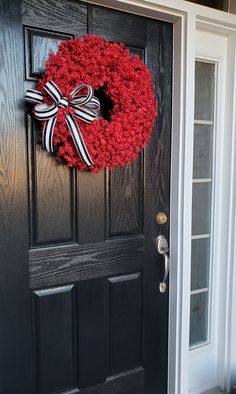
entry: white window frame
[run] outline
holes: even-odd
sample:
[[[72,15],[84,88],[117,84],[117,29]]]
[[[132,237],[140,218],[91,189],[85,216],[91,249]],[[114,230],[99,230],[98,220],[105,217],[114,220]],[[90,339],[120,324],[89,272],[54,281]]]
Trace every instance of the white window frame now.
[[[90,3],[173,23],[174,35],[173,86],[173,122],[172,145],[171,186],[171,214],[170,239],[171,253],[169,327],[169,359],[168,394],[188,394],[189,342],[190,281],[191,239],[192,162],[194,107],[194,67],[196,51],[196,27],[201,28],[207,31],[225,35],[228,41],[227,50],[227,79],[224,89],[225,93],[225,118],[224,122],[225,138],[221,148],[224,153],[224,163],[222,163],[222,174],[228,174],[224,182],[225,190],[224,199],[217,208],[219,213],[223,218],[221,231],[228,234],[227,243],[222,250],[219,250],[220,258],[224,259],[227,266],[227,274],[224,279],[225,293],[225,299],[221,300],[225,305],[225,317],[221,329],[221,347],[219,351],[221,362],[218,367],[221,385],[228,390],[236,384],[236,308],[236,286],[232,286],[236,281],[236,250],[234,246],[236,239],[236,145],[235,133],[236,123],[235,119],[236,97],[236,16],[201,6],[181,0],[84,0]]]
[[[221,245],[227,243],[227,237],[225,233],[221,231],[222,227],[222,206],[224,198],[222,195],[226,186],[224,183],[225,176],[223,167],[224,157],[224,141],[226,132],[224,127],[225,117],[225,113],[224,109],[225,101],[227,42],[227,38],[216,33],[213,35],[209,32],[197,30],[196,34],[197,38],[196,43],[196,59],[217,64],[217,71],[215,83],[216,87],[215,102],[215,141],[214,146],[215,152],[213,177],[213,200],[212,223],[212,255],[211,260],[212,269],[210,302],[215,301],[211,305],[211,321],[215,321],[210,327],[210,341],[203,346],[190,350],[189,364],[190,368],[189,377],[189,386],[191,394],[197,394],[219,385],[224,386],[219,371],[219,365],[218,361],[224,357],[222,351],[219,346],[219,339],[223,335],[220,322],[225,321],[224,310],[225,301],[221,303],[220,296],[225,297],[226,291],[223,286],[220,288],[227,274],[227,269],[226,265],[222,264]],[[201,51],[198,50],[200,45]]]
[[[195,58],[195,62],[209,63],[215,65],[215,84],[213,102],[214,110],[213,120],[208,123],[213,126],[213,138],[212,161],[212,168],[211,183],[212,187],[211,192],[211,199],[210,203],[211,215],[210,234],[206,234],[210,239],[209,271],[208,286],[207,285],[208,293],[208,322],[207,339],[205,342],[201,342],[194,345],[190,346],[190,351],[193,352],[204,350],[204,348],[212,344],[213,332],[212,322],[214,315],[212,301],[215,294],[214,284],[216,279],[215,274],[218,270],[219,259],[217,257],[216,250],[214,246],[217,242],[216,236],[217,230],[215,223],[216,211],[216,198],[218,194],[217,181],[218,176],[216,154],[216,150],[219,139],[219,131],[217,114],[220,106],[219,88],[219,76],[221,72],[221,65],[222,59],[218,57],[213,57],[209,56],[209,51],[206,55],[201,52],[196,52]],[[191,239],[209,238],[196,235],[191,237]],[[199,290],[190,291],[190,294],[197,294],[201,292]],[[199,178],[199,183],[209,180],[200,178]],[[198,124],[195,118],[194,120],[194,125]],[[197,183],[194,179],[193,177],[193,183]],[[201,124],[207,124],[207,121]]]

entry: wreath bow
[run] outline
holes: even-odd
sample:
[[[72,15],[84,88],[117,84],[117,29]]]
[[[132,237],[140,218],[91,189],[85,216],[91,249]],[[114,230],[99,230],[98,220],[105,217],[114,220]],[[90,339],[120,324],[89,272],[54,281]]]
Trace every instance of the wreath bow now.
[[[78,85],[70,94],[71,99],[63,96],[59,88],[53,81],[50,81],[45,84],[44,89],[55,102],[51,105],[47,105],[44,101],[44,95],[37,90],[31,89],[27,90],[25,98],[28,102],[35,103],[34,112],[35,117],[40,120],[45,121],[42,133],[42,142],[43,146],[48,152],[52,153],[54,152],[53,141],[54,128],[57,120],[57,113],[60,108],[65,108],[70,107],[74,109],[73,114],[65,111],[64,112],[66,123],[70,132],[77,151],[84,163],[89,166],[94,164],[89,154],[84,140],[77,122],[76,122],[75,117],[85,122],[89,123],[93,122],[96,118],[100,108],[100,102],[94,95],[94,90],[90,85],[84,84]],[[87,88],[87,94],[80,94]]]

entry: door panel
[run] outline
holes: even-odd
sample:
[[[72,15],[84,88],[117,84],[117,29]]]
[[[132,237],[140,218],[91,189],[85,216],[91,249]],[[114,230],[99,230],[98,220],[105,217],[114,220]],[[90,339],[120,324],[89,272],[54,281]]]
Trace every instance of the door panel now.
[[[59,44],[64,41],[75,38],[73,34],[63,34],[46,29],[36,28],[32,26],[24,26],[25,46],[25,56],[26,60],[25,67],[25,79],[29,81],[33,80],[37,81],[45,67],[45,62],[48,58],[49,52],[56,52]]]
[[[56,160],[52,160],[49,154],[42,150],[40,143],[40,132],[31,115],[28,114],[26,124],[28,144],[28,161],[29,183],[30,217],[30,236],[32,248],[38,246],[71,243],[76,241],[76,213],[75,204],[76,200],[75,173],[67,166],[60,165]]]
[[[122,236],[139,234],[140,236],[143,232],[142,225],[142,207],[143,185],[143,155],[140,154],[137,160],[126,167],[117,168],[109,174],[108,207],[108,232],[107,237]]]
[[[10,11],[6,8],[1,20],[5,23],[4,47],[5,71],[2,88],[13,93],[6,105],[12,118],[3,113],[3,137],[10,155],[3,154],[5,160],[1,174],[5,184],[3,199],[4,225],[2,234],[4,241],[1,273],[6,279],[2,284],[5,301],[1,302],[2,313],[5,317],[1,339],[5,337],[3,376],[0,382],[0,394],[16,392],[20,394],[93,393],[165,394],[167,390],[168,294],[158,293],[158,282],[162,277],[162,259],[156,255],[153,245],[154,236],[162,232],[168,239],[169,225],[159,226],[155,220],[156,211],[165,211],[169,217],[169,184],[170,162],[172,46],[172,26],[166,23],[71,1],[60,0],[39,3],[23,0],[23,12],[21,21],[21,1],[14,0]],[[49,53],[56,50],[61,41],[81,36],[87,32],[100,36],[111,41],[122,41],[147,63],[152,74],[159,103],[159,115],[151,142],[137,160],[126,167],[113,169],[112,173],[104,169],[100,174],[81,173],[65,165],[41,149],[39,126],[32,117],[30,107],[25,106],[25,118],[23,108],[25,90],[34,87]],[[16,350],[16,358],[8,360],[7,354]],[[9,173],[13,180],[10,188],[8,179]],[[10,60],[10,73],[6,68]],[[18,320],[23,320],[22,328]],[[17,62],[18,68],[12,67]]]
[[[123,372],[138,367],[142,364],[142,283],[141,272],[132,274],[109,278],[109,291],[110,313],[110,372],[111,375]]]
[[[80,389],[86,387],[93,386],[106,380],[109,354],[107,345],[109,328],[108,303],[108,288],[109,284],[107,279],[101,278],[96,278],[88,280],[81,281],[79,285],[78,312],[78,357],[81,361],[79,364],[79,375],[78,380]]]
[[[36,373],[36,392],[43,393],[51,393],[64,391],[69,388],[76,387],[76,373],[77,369],[76,360],[76,343],[75,308],[75,285],[70,285],[53,288],[40,290],[33,292],[34,308],[35,336],[34,341],[36,358],[35,363],[38,367]]]

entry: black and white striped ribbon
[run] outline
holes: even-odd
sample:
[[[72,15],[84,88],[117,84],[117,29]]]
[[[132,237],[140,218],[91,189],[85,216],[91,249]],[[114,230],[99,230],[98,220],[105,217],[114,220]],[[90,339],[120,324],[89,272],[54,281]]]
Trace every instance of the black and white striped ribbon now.
[[[42,135],[42,143],[44,148],[50,153],[54,152],[53,141],[53,135],[57,117],[57,112],[59,108],[67,108],[68,106],[74,109],[73,114],[64,113],[67,125],[70,132],[77,151],[84,163],[88,166],[90,166],[94,164],[89,154],[84,140],[77,122],[76,122],[75,117],[85,122],[90,123],[96,118],[100,108],[100,102],[94,95],[93,89],[90,85],[82,84],[76,87],[69,95],[73,98],[69,100],[67,97],[63,96],[59,88],[53,81],[50,81],[45,84],[44,89],[53,100],[55,102],[51,105],[47,105],[44,101],[44,95],[39,91],[31,89],[27,90],[25,98],[28,101],[36,104],[34,108],[34,114],[37,119],[45,122]],[[86,88],[87,94],[81,94]]]

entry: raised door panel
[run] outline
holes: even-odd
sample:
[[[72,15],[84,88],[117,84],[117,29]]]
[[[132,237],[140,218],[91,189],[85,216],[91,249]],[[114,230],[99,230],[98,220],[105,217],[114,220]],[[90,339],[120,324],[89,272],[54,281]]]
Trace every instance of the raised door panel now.
[[[78,305],[78,335],[79,341],[78,350],[79,368],[78,373],[79,389],[96,385],[106,381],[108,362],[108,352],[107,339],[108,335],[109,313],[108,307],[109,303],[108,294],[108,285],[105,278],[97,278],[79,282]]]
[[[48,59],[49,53],[54,53],[58,50],[58,45],[62,42],[74,38],[73,34],[64,34],[46,29],[24,26],[25,46],[25,60],[26,58],[25,70],[26,80],[37,80],[45,68],[45,63]]]
[[[42,394],[48,394],[62,392],[76,387],[77,383],[76,374],[77,374],[76,351],[76,317],[75,310],[76,294],[74,285],[65,286],[40,290],[33,292],[33,301],[35,342],[35,380],[37,393]]]
[[[93,174],[86,172],[77,174],[78,180],[78,190],[79,188],[78,197],[78,240],[79,244],[91,244],[97,242],[101,242],[105,241],[106,235],[106,170],[102,170],[99,174]]]
[[[61,164],[57,160],[42,149],[41,144],[39,127],[29,114],[27,117],[28,155],[29,190],[30,212],[30,223],[31,247],[61,243],[76,242],[76,220],[75,209],[76,195],[75,172],[67,166]]]
[[[115,374],[140,367],[143,365],[142,360],[142,276],[140,272],[132,274],[109,278],[109,294],[110,316],[110,324],[109,343],[110,357],[109,374]]]
[[[107,205],[109,210],[108,213],[108,227],[107,225],[108,232],[107,236],[109,237],[142,234],[142,207],[143,185],[143,165],[142,154],[140,154],[137,160],[125,167],[120,167],[113,170],[109,175],[109,184],[108,201]]]
[[[34,366],[35,388],[37,394],[46,394],[66,392],[89,392],[93,393],[93,389],[87,388],[95,386],[104,390],[109,393],[114,389],[124,390],[124,381],[132,387],[139,382],[137,389],[141,390],[143,383],[142,336],[142,280],[141,273],[133,273],[133,274],[81,281],[77,285],[73,284],[64,286],[46,288],[33,291],[33,320],[34,342]],[[123,379],[116,379],[117,374],[123,373]]]

